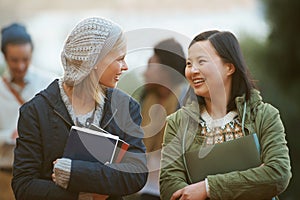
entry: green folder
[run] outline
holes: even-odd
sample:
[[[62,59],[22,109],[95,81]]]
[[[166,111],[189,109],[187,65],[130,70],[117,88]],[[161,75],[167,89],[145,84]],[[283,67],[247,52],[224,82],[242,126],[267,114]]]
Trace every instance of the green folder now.
[[[205,148],[202,148],[199,150],[187,152],[184,154],[185,158],[187,171],[192,183],[198,182],[203,180],[209,175],[222,174],[234,171],[241,171],[246,170],[250,168],[257,167],[261,165],[260,154],[260,147],[256,132],[249,135],[233,140],[209,146]]]

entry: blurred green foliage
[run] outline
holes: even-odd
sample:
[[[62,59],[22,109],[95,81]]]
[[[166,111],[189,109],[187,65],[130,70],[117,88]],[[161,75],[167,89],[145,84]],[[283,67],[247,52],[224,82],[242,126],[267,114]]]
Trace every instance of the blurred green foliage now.
[[[0,64],[0,76],[2,74],[5,68],[5,67]]]
[[[298,188],[300,185],[300,127],[299,119],[300,113],[300,77],[298,73],[300,66],[300,0],[262,0],[264,6],[265,12],[270,28],[270,32],[268,37],[264,42],[258,38],[254,38],[245,34],[241,41],[242,48],[245,58],[254,78],[258,80],[257,85],[261,92],[265,102],[268,102],[278,108],[282,119],[286,129],[287,139],[290,152],[293,176],[287,190],[279,196],[281,200],[297,200],[300,196],[300,192]]]

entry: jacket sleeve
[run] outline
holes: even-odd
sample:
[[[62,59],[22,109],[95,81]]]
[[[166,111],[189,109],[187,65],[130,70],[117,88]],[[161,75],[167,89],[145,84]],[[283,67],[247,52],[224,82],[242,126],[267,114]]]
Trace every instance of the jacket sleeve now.
[[[52,180],[47,177],[42,177],[41,173],[43,168],[42,163],[43,159],[42,148],[42,143],[39,131],[39,123],[37,119],[37,113],[35,109],[31,105],[31,107],[26,104],[20,109],[20,115],[18,124],[19,136],[17,140],[16,147],[14,153],[14,160],[13,173],[12,186],[16,199],[29,200],[51,199],[55,199],[68,200],[77,199],[78,194],[67,191],[56,185]]]
[[[121,163],[116,163],[104,165],[101,163],[73,160],[72,164],[70,180],[68,190],[75,192],[86,192],[103,194],[113,196],[122,196],[134,193],[141,189],[144,185],[146,183],[148,172],[146,164],[145,147],[142,141],[143,136],[143,132],[140,126],[141,122],[140,107],[138,103],[130,100],[129,105],[124,104],[123,109],[130,109],[126,111],[119,108],[118,112],[122,115],[118,116],[113,119],[118,122],[112,126],[118,125],[125,136],[124,140],[130,144],[130,146]]]
[[[185,168],[183,163],[181,143],[180,134],[178,134],[178,122],[174,121],[175,117],[174,117],[176,113],[168,117],[164,136],[162,152],[161,168],[160,175],[160,194],[162,200],[169,200],[174,192],[188,185],[186,175]]]
[[[210,189],[210,193],[211,199],[270,199],[284,191],[288,185],[291,175],[291,169],[289,155],[284,129],[278,110],[268,104],[265,104],[257,109],[257,113],[255,121],[256,127],[259,137],[262,152],[261,153],[262,161],[265,165],[243,171],[208,176],[208,180]]]

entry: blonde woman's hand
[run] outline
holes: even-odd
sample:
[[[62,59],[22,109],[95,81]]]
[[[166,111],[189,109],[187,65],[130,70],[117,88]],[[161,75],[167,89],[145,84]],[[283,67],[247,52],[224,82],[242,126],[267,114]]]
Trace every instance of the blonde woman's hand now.
[[[176,199],[183,200],[204,200],[207,198],[207,194],[206,190],[205,181],[202,181],[197,183],[189,185],[177,191],[172,195],[171,200],[178,200]]]
[[[108,195],[104,195],[96,194],[94,192],[93,196],[93,200],[106,200],[109,196]]]
[[[56,184],[55,174],[53,171],[52,175],[52,179]],[[57,161],[58,160],[53,161],[53,165],[54,165],[58,162]]]
[[[52,180],[56,183],[55,175],[56,174],[52,173]]]
[[[104,195],[93,193],[88,193],[80,192],[78,198],[78,200],[105,200],[109,197],[108,195]]]

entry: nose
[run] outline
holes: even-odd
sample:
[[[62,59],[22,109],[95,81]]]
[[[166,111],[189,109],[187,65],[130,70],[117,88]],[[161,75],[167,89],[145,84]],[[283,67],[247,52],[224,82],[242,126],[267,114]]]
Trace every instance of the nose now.
[[[195,66],[192,66],[191,68],[191,72],[194,73],[199,73],[200,71],[199,67]]]
[[[121,70],[122,71],[127,71],[128,70],[128,66],[126,62],[125,61],[122,63]]]
[[[16,66],[17,70],[19,71],[23,71],[26,67],[26,63],[21,61],[19,61]]]

